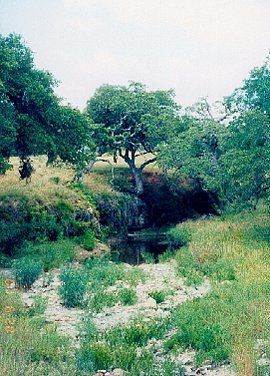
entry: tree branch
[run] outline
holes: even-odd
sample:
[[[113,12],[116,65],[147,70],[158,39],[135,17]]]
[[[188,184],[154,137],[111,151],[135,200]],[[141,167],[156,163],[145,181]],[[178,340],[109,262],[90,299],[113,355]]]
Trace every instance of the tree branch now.
[[[158,159],[155,157],[151,159],[150,159],[145,162],[140,166],[140,170],[143,170],[147,165],[152,163],[156,161]]]

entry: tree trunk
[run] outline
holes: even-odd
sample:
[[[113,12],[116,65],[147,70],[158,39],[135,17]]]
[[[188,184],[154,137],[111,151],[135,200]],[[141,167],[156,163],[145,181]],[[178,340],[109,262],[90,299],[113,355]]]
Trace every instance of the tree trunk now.
[[[132,169],[131,169],[135,182],[135,193],[137,196],[141,196],[143,194],[144,190],[144,188],[142,176],[142,170],[140,168],[136,168],[136,167]]]
[[[87,165],[83,170],[77,171],[73,179],[74,182],[79,183],[83,183],[83,182],[85,175],[91,171],[94,164],[95,164],[96,160],[97,159],[92,159],[94,160],[90,160]]]

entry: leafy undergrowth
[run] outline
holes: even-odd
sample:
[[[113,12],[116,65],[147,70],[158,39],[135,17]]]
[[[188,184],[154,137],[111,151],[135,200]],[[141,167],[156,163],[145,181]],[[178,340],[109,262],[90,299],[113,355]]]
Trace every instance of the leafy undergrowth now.
[[[210,360],[216,364],[226,361],[232,362],[239,376],[264,375],[259,360],[263,353],[270,356],[270,254],[270,232],[268,207],[261,206],[257,211],[249,212],[243,212],[237,215],[227,215],[223,217],[184,223],[180,227],[192,234],[190,244],[177,252],[176,257],[179,275],[186,277],[187,284],[198,285],[205,276],[209,277],[212,281],[212,291],[208,296],[184,303],[177,308],[173,315],[177,330],[176,334],[165,343],[165,349],[170,352],[180,348],[186,348],[191,347],[197,351],[196,360],[199,365],[205,360]],[[258,342],[261,347],[258,351]]]
[[[89,250],[93,249],[97,235],[101,235],[93,195],[88,189],[84,190],[75,185],[70,183],[74,172],[65,166],[53,167],[46,167],[46,161],[44,157],[35,157],[33,160],[35,171],[29,184],[19,180],[18,165],[18,158],[12,158],[14,169],[7,172],[5,176],[0,176],[0,266],[8,266],[9,258],[28,256],[42,261],[45,270],[49,270],[73,259],[75,246],[80,245]]]
[[[180,376],[184,375],[184,369],[179,362],[173,362],[169,357],[157,358],[152,348],[147,346],[148,342],[153,338],[156,340],[163,338],[171,327],[171,323],[169,319],[152,319],[144,320],[142,317],[129,323],[127,326],[117,326],[107,331],[99,332],[95,329],[91,316],[88,316],[83,323],[81,335],[81,344],[80,348],[76,353],[76,359],[78,368],[86,372],[94,372],[100,369],[107,369],[120,368],[128,372],[129,376],[141,376],[143,371],[145,375],[158,376],[166,375],[171,376],[175,375]]]
[[[68,376],[75,375],[74,371],[76,367],[72,355],[73,349],[67,337],[58,334],[55,327],[46,325],[42,312],[38,309],[39,305],[29,311],[25,308],[19,296],[16,292],[7,289],[8,280],[4,281],[0,279],[0,364],[1,374],[7,376],[17,376],[22,375],[32,376],[57,375],[56,369]]]
[[[123,264],[117,264],[110,261],[108,257],[104,256],[105,257],[88,259],[83,269],[75,269],[71,267],[63,269],[60,275],[60,279],[62,283],[60,290],[60,295],[66,307],[75,307],[77,306],[87,308],[92,312],[100,312],[106,307],[111,307],[119,303],[123,305],[134,305],[137,301],[137,296],[134,288],[139,282],[144,281],[145,277],[143,271],[139,269],[128,268]]]

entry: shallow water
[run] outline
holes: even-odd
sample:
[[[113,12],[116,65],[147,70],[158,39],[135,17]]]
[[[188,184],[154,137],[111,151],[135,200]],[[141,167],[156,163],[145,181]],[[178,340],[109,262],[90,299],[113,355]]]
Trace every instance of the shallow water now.
[[[158,262],[158,256],[167,250],[168,246],[168,242],[166,240],[165,234],[157,231],[152,231],[151,233],[147,233],[138,231],[128,234],[127,238],[116,238],[111,240],[110,244],[111,248],[112,260],[115,261],[119,261],[128,263],[132,265],[138,265],[145,262]]]

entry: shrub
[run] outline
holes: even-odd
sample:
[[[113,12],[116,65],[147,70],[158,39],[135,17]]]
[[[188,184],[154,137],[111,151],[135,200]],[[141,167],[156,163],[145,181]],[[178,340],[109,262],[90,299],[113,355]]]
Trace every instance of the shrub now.
[[[151,337],[152,338],[160,339],[168,329],[169,323],[168,319],[154,319],[147,321],[143,321],[139,319],[134,320],[124,327],[119,325],[106,332],[105,339],[110,343],[114,344],[114,346],[131,346],[135,345],[140,347],[145,345]]]
[[[65,263],[73,261],[74,255],[75,243],[68,239],[64,239],[53,242],[44,242],[40,244],[33,244],[29,242],[26,243],[22,251],[23,254],[32,258],[36,260],[41,260],[45,271],[62,266]]]
[[[29,289],[32,285],[38,278],[41,274],[42,270],[42,263],[39,261],[35,261],[29,258],[25,257],[14,261],[13,265],[13,269],[15,278],[16,286],[22,288]]]
[[[178,249],[183,246],[187,245],[191,238],[190,234],[187,229],[180,227],[173,227],[168,230],[166,236],[169,243],[169,248],[172,249]]]
[[[118,264],[110,263],[107,258],[102,258],[101,260],[93,261],[93,260],[86,263],[86,270],[89,271],[88,273],[91,286],[91,290],[98,290],[102,287],[106,287],[111,286],[115,284],[117,280],[123,280],[126,274],[123,265]]]
[[[29,316],[43,315],[45,312],[47,307],[48,299],[48,298],[38,295],[34,297],[32,306],[28,309],[28,312]]]
[[[12,259],[10,257],[0,254],[0,267],[7,268],[11,267],[12,265]]]
[[[207,359],[217,363],[227,360],[230,354],[231,348],[231,342],[230,333],[228,332],[227,323],[226,310],[231,308],[224,303],[225,302],[215,300],[215,295],[186,302],[177,309],[172,319],[178,329],[177,333],[171,338],[164,345],[167,350],[180,346],[186,348],[190,347],[198,351],[196,358],[198,365]],[[224,317],[220,314],[223,312]]]
[[[120,301],[123,305],[132,305],[136,303],[137,301],[137,297],[136,293],[133,289],[127,288],[122,288],[118,293],[118,297]]]
[[[164,291],[152,291],[154,292],[150,292],[148,295],[155,300],[156,300],[156,303],[159,304],[165,301],[166,297],[166,292]]]
[[[235,269],[231,261],[227,259],[223,258],[222,258],[214,262],[209,262],[202,265],[202,269],[205,274],[219,281],[230,280],[230,281],[235,280]]]
[[[76,270],[70,267],[63,269],[60,275],[60,279],[63,285],[59,288],[59,292],[65,306],[70,307],[82,306],[87,287],[85,275],[80,270]]]
[[[93,342],[89,344],[86,344],[77,352],[76,357],[78,368],[86,372],[91,372],[96,371],[102,369],[108,369],[112,364],[112,355],[109,347],[106,343],[102,342]]]
[[[161,262],[165,262],[170,260],[174,258],[175,256],[175,251],[170,249],[167,249],[167,250],[158,256],[158,261]]]
[[[92,251],[94,248],[96,244],[96,240],[94,231],[89,229],[85,233],[80,239],[81,245],[88,251]]]
[[[141,252],[141,256],[142,256],[144,262],[148,264],[154,263],[155,262],[155,258],[154,253],[147,252],[145,251],[146,252]]]
[[[118,299],[116,295],[114,293],[106,292],[101,289],[94,293],[93,294],[91,298],[89,300],[88,306],[92,311],[97,312],[101,312],[104,307],[111,307],[115,305],[117,303]]]

